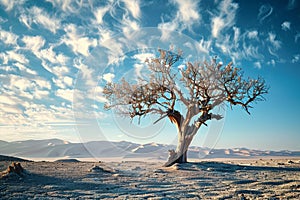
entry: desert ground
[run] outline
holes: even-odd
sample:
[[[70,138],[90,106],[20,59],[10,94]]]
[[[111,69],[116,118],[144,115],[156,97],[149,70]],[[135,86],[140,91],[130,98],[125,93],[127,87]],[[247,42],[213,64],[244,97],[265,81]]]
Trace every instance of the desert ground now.
[[[62,162],[27,162],[21,161],[20,163],[24,170],[20,175],[13,173],[8,173],[7,168],[13,161],[0,161],[0,168],[1,173],[0,184],[0,199],[242,199],[300,199],[300,158],[257,158],[241,160],[240,159],[214,160],[205,160],[183,164],[176,164],[172,167],[164,168],[162,162],[129,161],[107,162],[69,162],[73,160],[66,160]]]

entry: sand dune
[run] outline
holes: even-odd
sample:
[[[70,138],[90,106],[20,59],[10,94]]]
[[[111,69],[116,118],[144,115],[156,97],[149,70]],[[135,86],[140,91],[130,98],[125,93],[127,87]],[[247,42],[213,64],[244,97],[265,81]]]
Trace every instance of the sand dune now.
[[[10,142],[0,141],[0,152],[4,155],[14,156],[32,159],[39,158],[43,158],[46,160],[53,160],[53,158],[65,158],[63,157],[72,158],[117,158],[115,159],[124,158],[143,158],[149,160],[166,160],[168,156],[167,150],[177,148],[173,145],[169,145],[153,143],[145,144],[139,144],[123,141],[119,142],[99,141],[95,141],[84,143],[69,143],[71,142],[55,139],[50,139],[48,140],[30,140],[14,142]],[[296,156],[300,156],[300,151],[271,151],[253,150],[244,148],[226,149],[215,149],[211,150],[207,148],[202,148],[193,146],[189,148],[188,156],[190,159],[209,158],[247,158],[263,156],[263,157],[267,156],[271,157],[278,156],[291,157]]]

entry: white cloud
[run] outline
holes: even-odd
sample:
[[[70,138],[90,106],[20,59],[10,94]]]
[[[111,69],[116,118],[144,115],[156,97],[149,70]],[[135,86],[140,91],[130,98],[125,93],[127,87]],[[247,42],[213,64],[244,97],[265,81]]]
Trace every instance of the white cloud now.
[[[243,48],[241,54],[243,59],[244,58],[253,58],[257,59],[262,58],[262,56],[259,52],[258,49],[259,51],[259,47],[257,46],[253,46],[252,44],[248,45],[245,43],[243,43]]]
[[[18,37],[17,35],[11,32],[6,32],[8,31],[2,30],[0,28],[0,40],[2,40],[5,44],[10,45],[17,45],[17,41]]]
[[[71,89],[58,89],[56,92],[56,96],[60,97],[71,102],[73,102],[73,97],[74,91]]]
[[[9,96],[6,94],[0,94],[0,103],[4,104],[15,105],[17,104],[17,102],[15,98],[11,96]]]
[[[100,29],[99,32],[100,33],[100,37],[99,44],[109,50],[108,60],[108,64],[116,63],[120,62],[125,58],[124,56],[123,49],[123,45],[122,43],[117,41],[115,37],[114,39],[112,36],[113,34],[111,31],[103,29]]]
[[[258,39],[258,31],[254,30],[252,31],[248,31],[247,33],[247,37],[250,39]]]
[[[3,64],[7,64],[9,61],[13,62],[11,61],[16,61],[23,64],[28,64],[29,62],[29,60],[22,54],[16,52],[12,50],[10,51],[5,52],[7,53],[0,53],[0,58],[2,58],[3,62]]]
[[[156,56],[152,53],[138,53],[140,54],[136,54],[133,56],[131,57],[135,59],[140,63],[145,63],[146,59],[149,58],[147,59],[153,58]]]
[[[224,23],[223,19],[219,17],[215,17],[214,19],[213,17],[212,24],[212,36],[215,38],[217,38],[219,33],[223,28],[225,24]]]
[[[31,22],[32,23],[38,24],[42,26],[46,29],[50,30],[51,32],[55,34],[58,28],[59,30],[61,25],[61,24],[59,19],[49,15],[46,11],[38,7],[34,6],[28,10],[29,16],[27,16],[27,20],[24,21],[24,18],[22,21],[27,23],[24,23],[30,26]]]
[[[272,59],[266,63],[269,64],[267,65],[275,66],[276,63],[274,59]]]
[[[299,62],[300,58],[300,54],[295,54],[297,55],[294,55],[292,59],[292,63],[296,63]]]
[[[254,62],[254,67],[260,69],[262,68],[260,67],[262,67],[260,62]]]
[[[2,105],[0,104],[1,105],[0,108],[0,112],[2,112],[12,114],[21,114],[22,112],[22,110],[16,106],[6,105]]]
[[[240,36],[240,29],[237,27],[233,27],[234,33],[234,39],[233,37],[235,46],[237,49],[238,47]]]
[[[89,48],[94,47],[97,45],[97,41],[96,39],[83,36],[77,33],[77,30],[80,29],[73,24],[70,24],[64,29],[66,33],[65,37],[63,38],[63,42],[67,45],[71,47],[74,53],[79,53],[85,56],[89,56]]]
[[[107,82],[112,82],[112,81],[115,76],[113,73],[107,73],[102,75],[104,76],[102,78]]]
[[[286,31],[290,30],[291,22],[286,21],[282,23],[281,26],[282,30]]]
[[[68,76],[66,76],[63,78],[63,82],[68,86],[71,87],[73,84],[73,78]]]
[[[160,23],[158,26],[158,30],[159,28],[162,32],[161,40],[164,41],[168,40],[170,36],[170,33],[174,31],[179,28],[179,23],[174,20],[170,22],[166,22]]]
[[[276,50],[280,48],[281,46],[281,42],[278,40],[276,40],[276,34],[272,33],[270,33],[269,32],[268,37],[269,35],[268,40]]]
[[[135,73],[137,77],[142,77],[141,71],[142,71],[145,66],[145,63],[146,59],[150,59],[155,57],[155,55],[151,53],[138,53],[140,54],[135,54],[135,55],[131,57],[136,60],[137,60],[137,63],[134,64]]]
[[[140,16],[140,8],[139,1],[137,0],[122,0],[124,3],[126,7],[134,18],[138,19]]]
[[[60,76],[56,79],[57,78],[52,78],[53,83],[58,87],[61,88],[65,89],[67,87],[72,87],[73,83],[73,78],[68,76]]]
[[[39,51],[35,52],[37,57],[43,60],[46,60],[52,63],[53,64],[60,64],[64,65],[69,59],[68,57],[61,53],[58,54],[53,50],[54,46],[51,46],[47,49],[43,49]]]
[[[9,79],[10,83],[9,88],[11,89],[15,88],[21,91],[25,91],[27,89],[32,87],[33,86],[33,82],[24,77],[18,76],[16,75],[12,75],[12,74],[7,77]]]
[[[95,81],[94,71],[93,69],[84,64],[80,61],[74,65],[79,70],[78,75],[79,73],[80,77],[78,77],[81,81],[81,85],[84,86],[89,87],[87,88],[95,87],[95,86],[97,83],[96,79]]]
[[[178,5],[178,8],[177,17],[180,19],[185,23],[191,24],[190,23],[195,21],[200,20],[200,15],[198,12],[198,1],[188,0],[183,1],[181,0],[173,0],[173,4],[174,3]]]
[[[139,30],[140,28],[139,24],[135,21],[131,20],[126,16],[123,16],[122,25],[121,30],[122,28],[122,31],[126,38],[131,38],[130,32],[131,33]]]
[[[212,18],[211,29],[212,27],[212,36],[215,38],[219,37],[219,33],[224,29],[225,29],[229,28],[233,26],[235,22],[235,18],[238,7],[238,5],[237,3],[233,3],[232,0],[225,0],[221,2],[219,6],[219,15]]]
[[[83,5],[85,1],[79,0],[81,1],[67,0],[45,0],[47,1],[51,3],[52,3],[53,6],[63,10],[63,11],[68,12],[79,12]]]
[[[24,5],[25,0],[0,0],[0,4],[2,4],[5,8],[6,11],[10,11],[16,6],[22,6],[23,3]]]
[[[29,68],[18,62],[13,64],[15,65],[13,66],[15,66],[21,71],[27,72],[28,74],[37,75],[37,72]]]
[[[49,81],[39,78],[38,78],[34,80],[33,80],[39,88],[42,88],[51,89],[51,85]]]
[[[94,15],[96,19],[97,24],[100,24],[100,26],[103,22],[103,18],[105,14],[109,11],[109,6],[104,6],[106,7],[101,7],[96,9],[94,13]]]
[[[203,37],[201,40],[200,38],[200,41],[196,43],[196,47],[199,52],[202,52],[206,54],[210,54],[209,53],[211,49],[212,40],[211,42],[211,40],[205,41]]]
[[[29,16],[24,13],[22,13],[19,17],[19,21],[25,25],[28,29],[31,29],[32,20],[30,16]]]
[[[34,98],[37,99],[44,99],[51,93],[47,90],[38,90],[37,87],[33,93]]]
[[[161,29],[162,33],[162,37],[160,38],[164,41],[168,39],[170,35],[169,34],[173,31],[178,31],[180,32],[186,29],[192,30],[192,26],[195,24],[199,24],[201,20],[201,16],[199,13],[199,1],[185,0],[187,1],[174,0],[170,1],[177,7],[177,10],[176,15],[173,20],[166,22],[163,21],[162,23],[158,24],[158,28]]]
[[[28,48],[26,49],[31,50],[34,54],[38,54],[36,53],[43,47],[45,43],[45,39],[40,36],[24,36],[22,39],[22,40],[25,44],[25,48]]]

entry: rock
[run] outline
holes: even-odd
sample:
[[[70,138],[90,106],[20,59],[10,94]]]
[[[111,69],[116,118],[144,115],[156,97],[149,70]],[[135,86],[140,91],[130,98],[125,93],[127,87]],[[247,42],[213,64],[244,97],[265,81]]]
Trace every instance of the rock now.
[[[9,166],[8,167],[3,173],[2,171],[2,177],[15,176],[20,177],[24,177],[24,176],[26,173],[24,169],[21,165],[21,163],[11,162],[13,163]]]
[[[114,173],[115,171],[116,170],[110,169],[105,169],[102,167],[95,165],[88,171],[93,172],[101,172],[110,173]]]
[[[81,162],[79,160],[75,159],[61,159],[54,161],[55,162]]]

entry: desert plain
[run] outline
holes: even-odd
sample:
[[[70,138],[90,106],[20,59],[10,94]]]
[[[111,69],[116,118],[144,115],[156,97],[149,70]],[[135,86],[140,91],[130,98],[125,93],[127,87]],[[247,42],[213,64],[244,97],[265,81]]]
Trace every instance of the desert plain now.
[[[0,169],[1,173],[0,184],[0,199],[154,199],[257,199],[300,199],[300,157],[287,158],[281,157],[272,158],[262,157],[263,158],[239,159],[213,159],[174,165],[170,167],[162,167],[163,161],[152,161],[130,160],[124,161],[120,160],[110,161],[80,161],[69,159],[59,161],[61,162],[37,161],[32,162],[24,161],[19,162],[24,170],[21,174],[7,172],[7,167],[11,165],[12,161],[4,160],[0,161]]]

